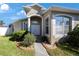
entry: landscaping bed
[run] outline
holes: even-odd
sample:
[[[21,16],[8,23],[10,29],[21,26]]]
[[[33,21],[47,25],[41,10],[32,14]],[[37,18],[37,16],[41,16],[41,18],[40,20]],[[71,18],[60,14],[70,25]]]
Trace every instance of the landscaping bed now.
[[[63,45],[53,46],[50,48],[51,45],[47,44],[43,44],[43,45],[46,49],[49,55],[52,56],[78,56],[79,54],[79,50],[72,49],[72,48],[66,45]]]
[[[69,31],[67,34],[67,36],[63,37],[60,39],[59,39],[58,43],[57,41],[55,45],[53,45],[43,43],[43,45],[46,49],[49,55],[52,56],[79,56],[79,25],[78,23],[74,29]],[[45,40],[45,39],[44,38],[44,40]]]
[[[18,48],[22,50],[26,50],[31,51],[29,50],[34,50],[34,44],[27,47],[19,46],[19,43],[21,42],[16,42],[17,49]]]
[[[26,47],[21,47],[24,48],[24,49],[21,49],[16,46],[16,42],[9,41],[9,39],[10,37],[5,37],[5,36],[4,37],[0,37],[0,56],[34,56],[35,55],[35,52],[34,52],[34,46],[28,47],[26,48]],[[24,50],[24,49],[26,49]]]

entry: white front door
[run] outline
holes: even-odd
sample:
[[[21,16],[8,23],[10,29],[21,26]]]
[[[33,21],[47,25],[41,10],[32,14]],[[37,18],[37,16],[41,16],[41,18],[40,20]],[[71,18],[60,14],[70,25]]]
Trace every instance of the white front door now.
[[[31,27],[31,33],[33,33],[35,35],[40,35],[40,25],[38,25],[32,24]]]

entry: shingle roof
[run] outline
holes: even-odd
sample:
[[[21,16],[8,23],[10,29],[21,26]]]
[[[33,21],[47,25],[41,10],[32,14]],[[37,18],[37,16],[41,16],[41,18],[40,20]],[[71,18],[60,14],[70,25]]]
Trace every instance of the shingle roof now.
[[[17,22],[27,21],[27,18],[23,18],[25,19],[18,19],[17,21],[13,22],[13,24]]]
[[[58,7],[57,6],[49,8],[49,10],[54,11],[62,12],[71,13],[79,14],[79,10],[67,8],[63,7]]]

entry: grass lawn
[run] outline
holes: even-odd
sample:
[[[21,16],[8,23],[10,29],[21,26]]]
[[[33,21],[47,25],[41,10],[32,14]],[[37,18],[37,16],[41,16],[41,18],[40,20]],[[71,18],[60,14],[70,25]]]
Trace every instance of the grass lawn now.
[[[50,56],[79,56],[79,51],[73,50],[73,49],[69,47],[64,45],[61,45],[57,47],[58,48],[52,49],[46,48],[47,51]]]
[[[34,54],[34,49],[30,50],[22,50],[16,47],[16,43],[11,41],[9,41],[9,38],[11,37],[0,37],[0,56],[33,56]]]

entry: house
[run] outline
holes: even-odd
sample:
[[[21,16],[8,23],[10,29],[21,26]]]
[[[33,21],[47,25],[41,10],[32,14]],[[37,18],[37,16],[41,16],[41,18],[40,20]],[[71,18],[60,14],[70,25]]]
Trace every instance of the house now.
[[[26,30],[28,26],[27,25],[27,18],[23,18],[25,19],[20,19],[16,21],[9,25],[10,33],[11,35],[14,31],[15,32],[22,30]]]
[[[79,10],[75,10],[66,8],[58,7],[54,6],[56,7],[51,7],[47,9],[42,6],[38,4],[31,4],[33,5],[28,5],[23,7],[25,11],[27,16],[27,21],[26,19],[27,23],[28,28],[27,26],[28,31],[29,31],[35,35],[40,36],[47,36],[50,40],[50,41],[52,44],[59,40],[59,38],[63,37],[63,36],[67,35],[68,32],[73,30],[74,27],[78,24],[79,24]],[[15,30],[19,30],[19,29],[17,25],[17,22],[15,26],[17,26],[14,28],[18,28]]]
[[[10,30],[8,26],[2,26],[1,24],[0,29],[0,36],[10,35],[8,34],[10,34]]]

